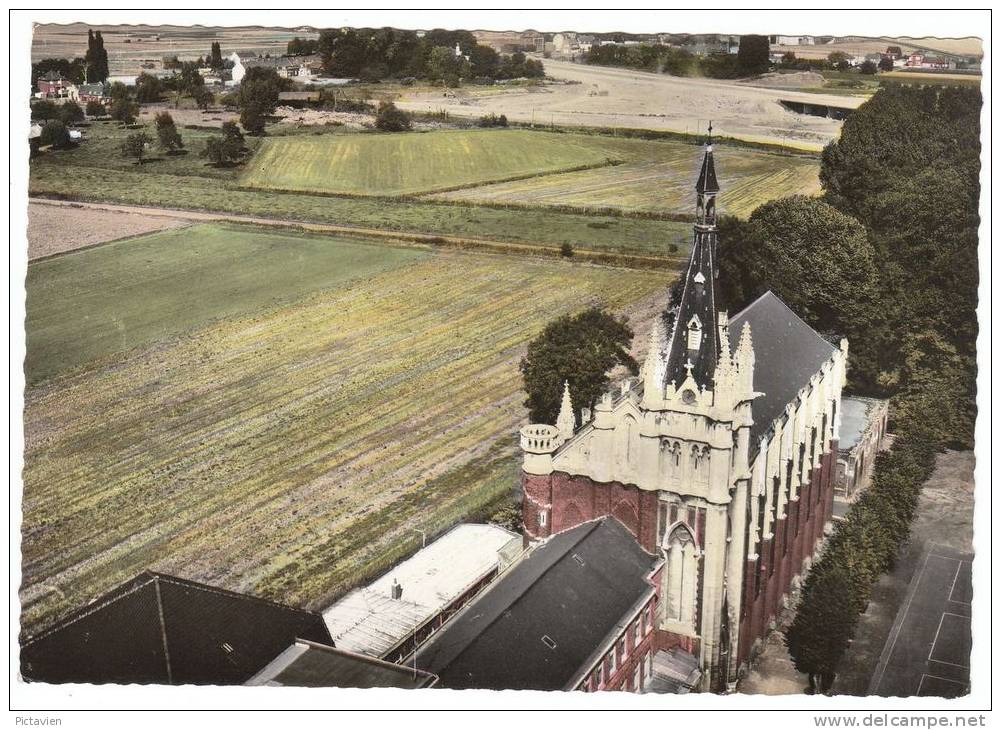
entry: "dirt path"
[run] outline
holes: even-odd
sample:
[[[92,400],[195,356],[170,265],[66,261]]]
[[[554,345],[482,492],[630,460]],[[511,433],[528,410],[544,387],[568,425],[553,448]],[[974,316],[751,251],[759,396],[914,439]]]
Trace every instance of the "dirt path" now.
[[[345,234],[398,242],[406,242],[501,253],[517,252],[550,257],[558,255],[559,249],[553,246],[499,241],[488,239],[451,236],[370,228],[347,225],[326,224],[207,211],[198,211],[105,203],[52,200],[41,198],[30,198],[28,204],[135,214],[183,220],[189,222],[230,222],[286,228],[294,228],[312,232]],[[614,253],[575,248],[574,253],[575,260],[650,269],[673,268],[681,263],[681,258],[673,258]]]

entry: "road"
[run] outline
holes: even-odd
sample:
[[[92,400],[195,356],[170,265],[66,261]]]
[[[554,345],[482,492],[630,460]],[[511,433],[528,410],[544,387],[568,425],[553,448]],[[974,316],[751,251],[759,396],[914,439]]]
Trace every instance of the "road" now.
[[[855,108],[865,102],[863,97],[827,95],[752,86],[741,82],[676,77],[654,73],[545,60],[546,75],[572,83],[532,87],[498,93],[492,88],[480,91],[472,87],[458,90],[447,97],[438,92],[417,92],[400,100],[399,105],[411,111],[445,111],[456,116],[478,116],[490,113],[506,114],[509,119],[540,124],[658,129],[691,133],[703,132],[709,119],[717,133],[749,140],[786,144],[817,150],[840,134],[841,122],[825,118],[799,114],[785,109],[778,101],[782,99]]]

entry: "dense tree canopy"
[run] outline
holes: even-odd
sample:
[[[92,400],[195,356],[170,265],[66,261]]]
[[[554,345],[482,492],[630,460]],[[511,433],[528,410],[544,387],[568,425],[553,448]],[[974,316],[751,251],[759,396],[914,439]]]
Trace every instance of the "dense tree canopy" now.
[[[634,374],[639,371],[637,364],[628,351],[633,334],[627,324],[597,307],[593,307],[575,316],[565,315],[551,322],[536,339],[529,344],[527,355],[522,360],[520,366],[528,398],[526,404],[530,411],[530,419],[536,423],[554,423],[559,410],[564,381],[569,382],[571,395],[576,408],[592,407],[609,386],[608,372],[617,365],[625,366]]]
[[[103,82],[109,77],[108,53],[104,48],[104,43],[101,31],[94,32],[88,29],[88,49],[85,56],[86,80],[89,83]]]
[[[505,79],[521,77],[541,77],[544,73],[542,64],[519,53],[501,57],[488,47],[478,45],[473,34],[467,31],[432,30],[419,37],[416,32],[389,28],[369,29],[344,28],[323,31],[315,45],[326,71],[330,76],[374,80],[412,77],[455,84],[458,79],[480,78]],[[457,45],[460,52],[459,57],[454,53]]]
[[[68,80],[76,84],[83,84],[86,79],[86,64],[83,58],[76,58],[72,60],[60,58],[50,58],[41,60],[32,64],[31,85],[32,92],[37,91],[37,80],[51,71],[55,71]]]

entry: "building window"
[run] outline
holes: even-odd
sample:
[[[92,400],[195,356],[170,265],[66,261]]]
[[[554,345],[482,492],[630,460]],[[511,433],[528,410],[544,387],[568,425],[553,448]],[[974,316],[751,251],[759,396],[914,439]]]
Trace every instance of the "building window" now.
[[[667,548],[668,555],[667,574],[667,618],[672,621],[693,625],[697,576],[697,550],[691,533],[684,525],[680,525],[671,532]]]
[[[615,649],[613,648],[607,656],[605,661],[606,665],[606,681],[610,680],[616,670],[617,664],[616,665]]]
[[[648,611],[647,620],[647,631],[651,631],[654,625],[655,605],[652,601],[647,610]]]
[[[603,665],[604,664],[600,663],[594,671],[592,677],[592,683],[595,689],[599,688],[602,682],[602,673]]]
[[[620,668],[627,654],[626,647],[626,639],[623,635],[619,640],[616,647],[616,656],[617,664]]]
[[[641,632],[640,621],[638,620],[632,625],[633,643],[633,647],[634,649],[639,646],[641,639]]]

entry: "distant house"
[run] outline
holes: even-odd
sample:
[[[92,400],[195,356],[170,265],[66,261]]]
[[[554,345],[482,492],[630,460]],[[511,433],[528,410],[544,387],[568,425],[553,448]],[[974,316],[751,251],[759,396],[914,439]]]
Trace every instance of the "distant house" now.
[[[698,661],[682,647],[655,647],[654,623],[664,557],[645,552],[626,528],[613,516],[584,523],[545,540],[505,573],[419,651],[415,665],[439,677],[438,687],[451,688],[566,690],[688,691],[699,679]]]
[[[888,401],[854,396],[844,396],[842,402],[840,437],[834,489],[836,498],[849,501],[857,490],[864,487],[872,468],[876,454],[884,448],[888,415]]]
[[[82,104],[92,102],[105,103],[109,100],[104,83],[95,83],[93,84],[84,84],[74,87],[69,97]]]
[[[234,84],[239,84],[249,68],[257,67],[274,68],[280,77],[306,81],[318,74],[320,70],[320,60],[317,54],[305,56],[253,57],[242,58],[238,53],[234,52],[230,56],[233,65],[231,78]]]
[[[73,83],[64,77],[58,71],[52,70],[37,79],[37,85],[38,94],[43,98],[54,99],[65,98],[69,98],[69,90]]]
[[[888,56],[892,60],[896,60],[902,58],[903,54],[900,46],[891,45],[886,48],[885,55]]]
[[[496,525],[460,524],[369,585],[353,590],[322,613],[336,646],[345,650],[391,661],[400,661],[439,630],[457,612],[497,576],[521,552],[522,538]]]
[[[56,683],[243,684],[299,639],[331,646],[333,642],[319,614],[163,574],[146,571],[22,642],[20,658],[21,675],[26,681]]]

